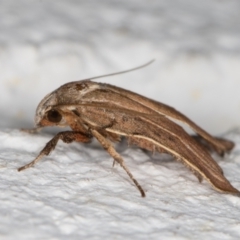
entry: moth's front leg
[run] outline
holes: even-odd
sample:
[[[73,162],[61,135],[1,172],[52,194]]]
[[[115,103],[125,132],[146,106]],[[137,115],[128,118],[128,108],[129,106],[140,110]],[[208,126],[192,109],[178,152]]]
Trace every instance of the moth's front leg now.
[[[70,143],[74,141],[80,142],[84,142],[86,143],[90,141],[92,137],[92,136],[89,135],[81,132],[71,131],[64,131],[66,132],[61,132],[59,133],[50,140],[46,145],[35,159],[31,162],[22,167],[18,168],[18,171],[21,171],[33,166],[34,165],[43,157],[46,155],[49,155],[51,151],[55,148],[57,144],[60,139],[64,142],[66,143]]]
[[[117,161],[126,172],[131,179],[139,190],[141,194],[142,197],[145,197],[145,193],[141,186],[140,185],[137,181],[133,176],[129,170],[126,166],[124,161],[122,157],[116,151],[109,141],[101,134],[96,130],[91,130],[92,135],[96,138],[105,150],[112,156],[115,161]]]

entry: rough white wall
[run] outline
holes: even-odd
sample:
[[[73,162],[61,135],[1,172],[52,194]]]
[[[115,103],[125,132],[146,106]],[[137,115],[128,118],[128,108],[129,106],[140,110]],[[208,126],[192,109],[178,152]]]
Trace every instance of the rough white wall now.
[[[80,236],[91,239],[121,239],[125,238],[140,239],[240,239],[240,200],[236,197],[217,193],[204,181],[201,185],[192,174],[180,164],[165,156],[159,155],[147,155],[139,149],[129,149],[124,144],[116,147],[133,173],[146,191],[147,197],[143,200],[120,167],[111,168],[112,160],[96,143],[87,146],[77,144],[65,145],[60,143],[51,156],[41,162],[34,168],[18,173],[15,169],[33,159],[53,134],[49,132],[31,135],[17,131],[22,127],[32,127],[35,108],[40,100],[48,93],[66,82],[134,67],[155,58],[155,63],[144,69],[124,75],[100,80],[124,87],[173,106],[187,115],[211,133],[225,136],[235,141],[237,145],[233,152],[223,159],[215,158],[224,170],[226,177],[240,190],[240,135],[238,130],[240,115],[240,40],[240,2],[236,0],[224,1],[211,0],[197,1],[186,0],[160,1],[135,0],[129,1],[93,0],[88,1],[66,0],[57,1],[0,0],[0,97],[1,118],[0,123],[0,186],[1,190],[0,203],[0,239],[79,239]]]

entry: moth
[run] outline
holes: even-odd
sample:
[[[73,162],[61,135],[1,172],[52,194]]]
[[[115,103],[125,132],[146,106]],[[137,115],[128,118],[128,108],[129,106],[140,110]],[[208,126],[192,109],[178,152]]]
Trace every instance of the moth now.
[[[124,160],[118,152],[113,148],[112,142],[118,142],[123,137],[127,138],[128,142],[148,151],[156,151],[162,153],[168,153],[181,162],[193,172],[201,182],[204,177],[217,191],[234,194],[240,196],[240,192],[235,188],[231,184],[225,177],[221,168],[214,160],[209,151],[214,151],[221,156],[233,149],[234,143],[225,139],[213,137],[184,115],[170,106],[166,105],[125,89],[104,83],[100,83],[92,81],[94,79],[109,76],[134,70],[141,67],[137,68],[117,73],[95,77],[88,80],[83,80],[66,83],[43,98],[37,107],[35,117],[36,131],[47,126],[68,126],[73,130],[60,132],[50,140],[35,159],[26,165],[19,168],[18,172],[31,167],[43,157],[50,154],[60,140],[66,143],[77,142],[90,143],[92,138],[96,138],[100,144],[113,158],[113,165],[117,162],[124,169],[143,197],[145,196],[145,192],[127,167]],[[197,135],[193,136],[187,133],[184,129],[178,122],[181,122],[189,126]]]

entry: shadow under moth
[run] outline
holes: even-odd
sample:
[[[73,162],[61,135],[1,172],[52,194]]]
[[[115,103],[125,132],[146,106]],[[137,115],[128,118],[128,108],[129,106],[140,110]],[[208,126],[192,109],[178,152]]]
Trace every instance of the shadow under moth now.
[[[84,80],[67,83],[46,96],[39,104],[37,108],[35,117],[36,131],[46,126],[68,126],[73,130],[60,132],[50,140],[35,159],[28,164],[19,168],[18,171],[31,167],[43,157],[50,154],[57,144],[60,139],[66,143],[70,143],[74,141],[88,143],[94,136],[102,146],[114,159],[113,166],[116,161],[123,168],[134,183],[140,192],[142,197],[145,197],[145,192],[129,170],[120,154],[115,149],[111,143],[120,141],[122,136],[127,138],[129,143],[136,145],[145,150],[171,154],[176,159],[180,161],[191,170],[196,175],[200,182],[205,179],[217,190],[222,192],[234,194],[240,196],[240,192],[235,188],[231,184],[225,177],[221,168],[214,160],[209,151],[214,151],[222,157],[225,153],[231,151],[234,146],[233,142],[227,140],[214,137],[205,131],[181,113],[169,106],[145,97],[133,92],[109,84],[93,82],[92,79],[100,78],[130,71],[140,68],[140,67],[126,71],[95,77],[88,80]],[[177,123],[179,121],[189,126],[197,135],[193,136],[189,134]]]

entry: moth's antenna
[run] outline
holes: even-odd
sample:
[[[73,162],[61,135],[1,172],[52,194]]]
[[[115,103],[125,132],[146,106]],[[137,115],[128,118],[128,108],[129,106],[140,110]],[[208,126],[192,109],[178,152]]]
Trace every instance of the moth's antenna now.
[[[152,59],[152,60],[148,62],[143,65],[130,69],[123,71],[113,73],[104,75],[96,76],[97,77],[87,78],[91,80],[100,78],[107,77],[111,76],[118,75],[134,71],[145,67],[149,65],[155,61],[155,59]]]

